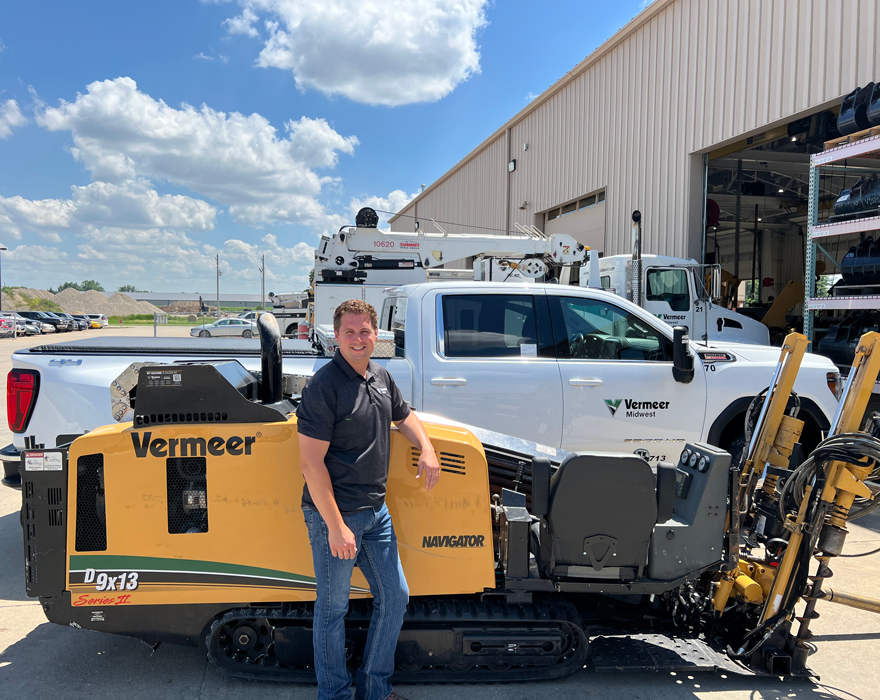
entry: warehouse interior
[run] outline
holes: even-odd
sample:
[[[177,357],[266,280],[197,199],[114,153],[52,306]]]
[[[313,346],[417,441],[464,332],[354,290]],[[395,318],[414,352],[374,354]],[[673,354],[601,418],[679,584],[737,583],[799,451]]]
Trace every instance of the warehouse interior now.
[[[706,181],[706,212],[705,263],[719,263],[726,275],[739,280],[736,305],[746,313],[750,306],[758,318],[772,304],[790,282],[795,283],[787,294],[797,301],[785,315],[789,326],[799,328],[802,321],[806,263],[810,156],[824,150],[825,143],[840,136],[836,126],[840,105],[838,101],[789,122],[709,153]],[[818,223],[826,223],[832,213],[835,200],[861,176],[878,168],[876,160],[852,159],[831,170],[823,170],[819,180]],[[817,292],[823,296],[834,284],[841,285],[840,262],[850,249],[871,235],[861,233],[821,240],[817,253]],[[817,342],[839,312],[824,315],[815,328]]]

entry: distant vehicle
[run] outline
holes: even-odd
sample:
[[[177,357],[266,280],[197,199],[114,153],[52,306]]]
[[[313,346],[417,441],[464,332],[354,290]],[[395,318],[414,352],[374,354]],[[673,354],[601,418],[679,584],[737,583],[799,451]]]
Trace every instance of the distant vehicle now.
[[[87,328],[91,329],[96,328],[101,328],[103,327],[102,323],[98,320],[92,318],[86,314],[73,314],[74,318],[85,323]]]
[[[0,317],[0,337],[12,337],[15,332],[15,320],[10,317]]]
[[[27,320],[20,316],[15,312],[0,312],[0,318],[5,318],[15,322],[17,327],[16,331],[18,335],[25,335],[27,331],[28,320]],[[41,332],[37,328],[36,333]]]
[[[207,337],[234,336],[240,336],[244,338],[252,338],[256,333],[256,323],[253,321],[235,318],[229,319],[222,319],[210,324],[205,324],[192,328],[190,332],[190,336]]]
[[[37,311],[22,311],[18,313],[25,318],[39,322],[43,324],[49,324],[54,328],[54,332],[59,332],[71,330],[69,321],[65,318],[59,318],[47,312]]]
[[[101,327],[105,327],[109,325],[109,322],[107,316],[103,314],[86,314],[87,317],[100,323]]]
[[[68,319],[72,325],[73,330],[80,331],[86,330],[89,326],[88,323],[68,313],[64,312],[54,312],[56,316]]]

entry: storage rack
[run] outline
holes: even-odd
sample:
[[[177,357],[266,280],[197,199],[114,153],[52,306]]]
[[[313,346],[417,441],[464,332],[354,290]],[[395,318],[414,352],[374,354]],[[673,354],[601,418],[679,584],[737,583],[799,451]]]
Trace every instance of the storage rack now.
[[[806,270],[803,331],[812,345],[814,328],[814,311],[827,310],[880,309],[880,295],[815,297],[817,240],[849,234],[880,230],[880,216],[876,216],[824,224],[818,224],[820,184],[820,174],[823,169],[843,168],[841,161],[858,157],[867,158],[880,158],[880,134],[833,146],[811,156],[809,176],[808,234],[806,254]],[[847,173],[862,169],[846,167]],[[861,134],[855,134],[849,139],[858,138]],[[869,133],[877,133],[873,128]]]

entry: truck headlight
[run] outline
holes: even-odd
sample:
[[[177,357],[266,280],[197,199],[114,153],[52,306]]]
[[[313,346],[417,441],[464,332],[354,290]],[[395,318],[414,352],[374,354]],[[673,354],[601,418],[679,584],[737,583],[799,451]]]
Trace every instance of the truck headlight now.
[[[840,372],[828,372],[826,375],[826,380],[829,390],[834,394],[836,399],[839,401],[842,395],[844,386],[844,382],[841,376]]]

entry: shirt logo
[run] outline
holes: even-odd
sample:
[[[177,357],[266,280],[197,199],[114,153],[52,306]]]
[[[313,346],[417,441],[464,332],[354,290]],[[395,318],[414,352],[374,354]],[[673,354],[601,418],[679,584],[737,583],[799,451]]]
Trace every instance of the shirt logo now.
[[[386,394],[388,393],[388,389],[384,387],[377,387],[377,391],[381,394]]]

